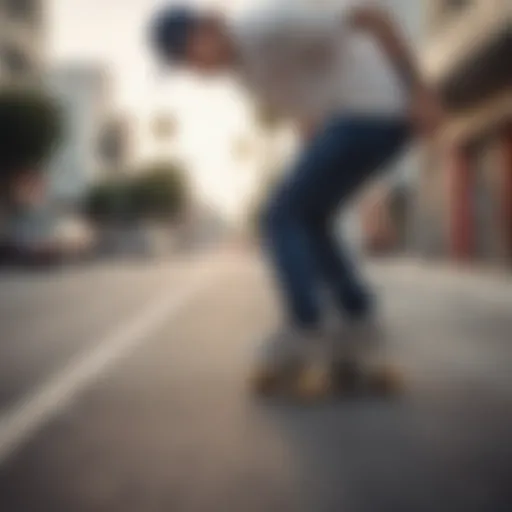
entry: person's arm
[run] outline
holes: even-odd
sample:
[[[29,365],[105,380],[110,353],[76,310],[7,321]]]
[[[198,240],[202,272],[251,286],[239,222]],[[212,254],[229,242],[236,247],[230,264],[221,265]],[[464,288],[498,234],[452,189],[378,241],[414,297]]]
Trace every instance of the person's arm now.
[[[348,16],[348,23],[351,28],[366,32],[373,36],[381,47],[405,85],[410,89],[414,90],[418,87],[423,86],[423,82],[421,78],[411,51],[409,46],[396,24],[385,10],[377,7],[353,7]]]
[[[375,6],[356,6],[349,12],[347,21],[350,27],[370,34],[377,42],[395,69],[411,96],[411,118],[423,134],[432,134],[442,122],[443,114],[442,105],[436,93],[425,83],[417,66],[415,57],[397,25],[385,10]]]

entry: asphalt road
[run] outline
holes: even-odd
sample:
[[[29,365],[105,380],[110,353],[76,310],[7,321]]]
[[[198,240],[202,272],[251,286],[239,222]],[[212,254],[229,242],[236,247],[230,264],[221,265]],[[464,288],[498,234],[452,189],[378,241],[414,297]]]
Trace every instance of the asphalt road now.
[[[505,511],[512,510],[512,286],[511,278],[420,267],[409,262],[388,261],[370,266],[369,275],[380,291],[389,342],[408,379],[407,395],[398,401],[356,400],[304,407],[258,401],[248,393],[245,382],[253,346],[277,323],[277,306],[264,271],[254,256],[226,251],[203,258],[155,264],[119,264],[34,276],[13,275],[0,277],[0,510],[8,512],[190,512],[260,512]]]

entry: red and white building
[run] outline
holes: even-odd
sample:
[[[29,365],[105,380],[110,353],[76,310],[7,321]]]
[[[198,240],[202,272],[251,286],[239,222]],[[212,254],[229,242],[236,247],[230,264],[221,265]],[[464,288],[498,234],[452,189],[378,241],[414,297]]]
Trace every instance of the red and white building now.
[[[423,63],[427,76],[442,92],[449,114],[442,139],[442,148],[428,151],[419,182],[417,220],[415,229],[418,246],[422,252],[442,257],[448,256],[458,261],[480,261],[512,266],[512,2],[508,0],[427,0],[429,26],[428,37]]]

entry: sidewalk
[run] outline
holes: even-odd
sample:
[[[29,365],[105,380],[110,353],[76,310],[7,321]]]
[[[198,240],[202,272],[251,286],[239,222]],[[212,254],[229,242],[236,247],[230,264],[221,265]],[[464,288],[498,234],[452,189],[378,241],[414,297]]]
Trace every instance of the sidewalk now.
[[[442,277],[448,277],[483,281],[488,280],[496,283],[502,282],[512,286],[512,272],[507,268],[491,264],[487,265],[476,263],[469,263],[463,264],[447,260],[434,260],[408,255],[403,256],[381,257],[369,258],[369,264],[376,267],[384,269],[385,268],[396,269],[410,272],[414,271],[418,277],[436,275]]]

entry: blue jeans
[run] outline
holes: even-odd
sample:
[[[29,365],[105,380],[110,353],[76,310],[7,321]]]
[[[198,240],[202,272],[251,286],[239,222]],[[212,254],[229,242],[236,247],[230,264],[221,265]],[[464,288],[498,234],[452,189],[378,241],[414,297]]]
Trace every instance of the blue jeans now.
[[[320,294],[325,285],[332,293],[340,309],[347,314],[355,317],[367,314],[371,307],[371,296],[359,275],[355,266],[333,234],[333,222],[335,213],[369,179],[377,176],[378,172],[397,155],[408,139],[409,129],[406,121],[400,119],[340,116],[328,123],[314,138],[302,153],[291,172],[275,190],[264,212],[262,228],[267,251],[275,271],[277,279],[291,322],[301,327],[314,327],[319,324],[322,312]]]

